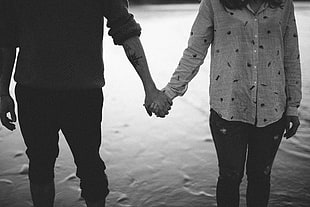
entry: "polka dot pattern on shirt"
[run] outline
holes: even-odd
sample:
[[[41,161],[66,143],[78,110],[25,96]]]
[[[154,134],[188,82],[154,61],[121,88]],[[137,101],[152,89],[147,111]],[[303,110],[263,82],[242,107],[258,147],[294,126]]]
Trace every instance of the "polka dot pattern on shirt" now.
[[[270,67],[271,65],[271,61],[270,63],[269,61],[267,66]]]

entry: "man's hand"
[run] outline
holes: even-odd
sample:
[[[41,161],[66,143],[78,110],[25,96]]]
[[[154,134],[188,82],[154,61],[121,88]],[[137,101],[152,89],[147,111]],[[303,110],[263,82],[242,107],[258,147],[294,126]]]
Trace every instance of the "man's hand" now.
[[[284,138],[285,136],[287,140],[288,139],[295,135],[298,128],[300,124],[300,122],[298,116],[286,116],[285,123],[286,133],[285,131]]]
[[[15,122],[16,122],[16,118],[14,101],[10,95],[5,95],[0,97],[0,117],[2,125],[6,127],[8,129],[12,131],[15,129],[15,124],[12,123]],[[6,115],[9,113],[10,113],[10,118]]]
[[[144,105],[149,116],[152,116],[152,113],[155,113],[157,117],[159,117],[163,118],[167,115],[168,115],[170,108],[171,110],[172,102],[163,92],[156,89],[151,92],[147,94],[146,93],[145,103]]]

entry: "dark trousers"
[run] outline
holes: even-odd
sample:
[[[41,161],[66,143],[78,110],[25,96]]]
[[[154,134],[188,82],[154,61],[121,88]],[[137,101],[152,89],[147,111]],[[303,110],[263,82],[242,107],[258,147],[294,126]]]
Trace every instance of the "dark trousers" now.
[[[77,169],[77,175],[80,179],[80,185],[82,192],[82,196],[87,201],[96,201],[105,199],[109,191],[107,178],[105,172],[106,167],[99,154],[99,150],[101,143],[101,125],[102,117],[103,95],[101,89],[81,90],[71,90],[63,91],[29,88],[18,84],[15,89],[18,108],[18,117],[23,138],[27,148],[26,153],[29,159],[29,176],[30,182],[39,185],[44,185],[54,181],[54,167],[56,159],[59,153],[58,140],[59,142],[59,131],[62,131],[72,152]]]
[[[236,121],[227,121],[223,119],[213,110],[211,110],[210,121],[211,132],[213,137],[218,157],[219,173],[216,196],[218,205],[220,207],[239,207],[239,187],[243,177],[245,161],[246,162],[247,186],[247,193],[246,198],[248,207],[266,207],[268,204],[270,189],[270,177],[272,165],[277,151],[279,147],[285,127],[284,122],[284,118],[277,122],[261,128],[248,124]]]

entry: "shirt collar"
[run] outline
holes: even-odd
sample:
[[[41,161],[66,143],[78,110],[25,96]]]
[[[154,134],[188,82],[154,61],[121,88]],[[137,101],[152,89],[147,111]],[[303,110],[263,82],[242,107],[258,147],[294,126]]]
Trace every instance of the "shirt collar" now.
[[[269,5],[265,2],[263,3],[262,4],[256,13],[255,13],[249,4],[246,5],[248,6],[246,6],[248,10],[252,12],[254,14],[258,14],[264,11],[268,6]]]

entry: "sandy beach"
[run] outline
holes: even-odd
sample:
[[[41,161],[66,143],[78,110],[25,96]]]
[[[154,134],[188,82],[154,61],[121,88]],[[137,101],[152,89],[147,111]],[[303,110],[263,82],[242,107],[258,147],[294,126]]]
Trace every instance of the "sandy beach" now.
[[[104,89],[105,100],[103,113],[101,154],[106,163],[111,192],[107,199],[107,207],[207,207],[216,206],[215,191],[218,172],[216,154],[209,127],[209,72],[210,56],[208,55],[199,73],[191,83],[187,92],[184,97],[177,98],[168,117],[164,119],[154,117],[148,117],[143,106],[144,96],[143,88],[140,80],[126,57],[122,47],[114,46],[111,38],[105,33],[104,42],[104,54],[106,85]],[[300,109],[301,125],[297,134],[291,139],[282,142],[273,167],[270,207],[310,207],[310,50],[310,3],[299,2],[294,4],[299,34],[303,81],[303,98]],[[151,72],[158,88],[164,87],[169,80],[186,46],[191,26],[197,13],[198,4],[185,4],[183,5],[168,5],[134,6],[131,10],[143,29],[141,38],[147,55]],[[28,162],[25,152],[25,148],[18,125],[13,133],[0,126],[0,207],[32,207],[27,174],[28,170]],[[60,151],[55,170],[56,196],[55,207],[81,207],[86,205],[80,197],[79,181],[75,174],[75,168],[70,150],[61,133]],[[245,206],[245,195],[246,177],[244,177],[241,189],[241,206]],[[13,93],[14,83],[11,88]]]

